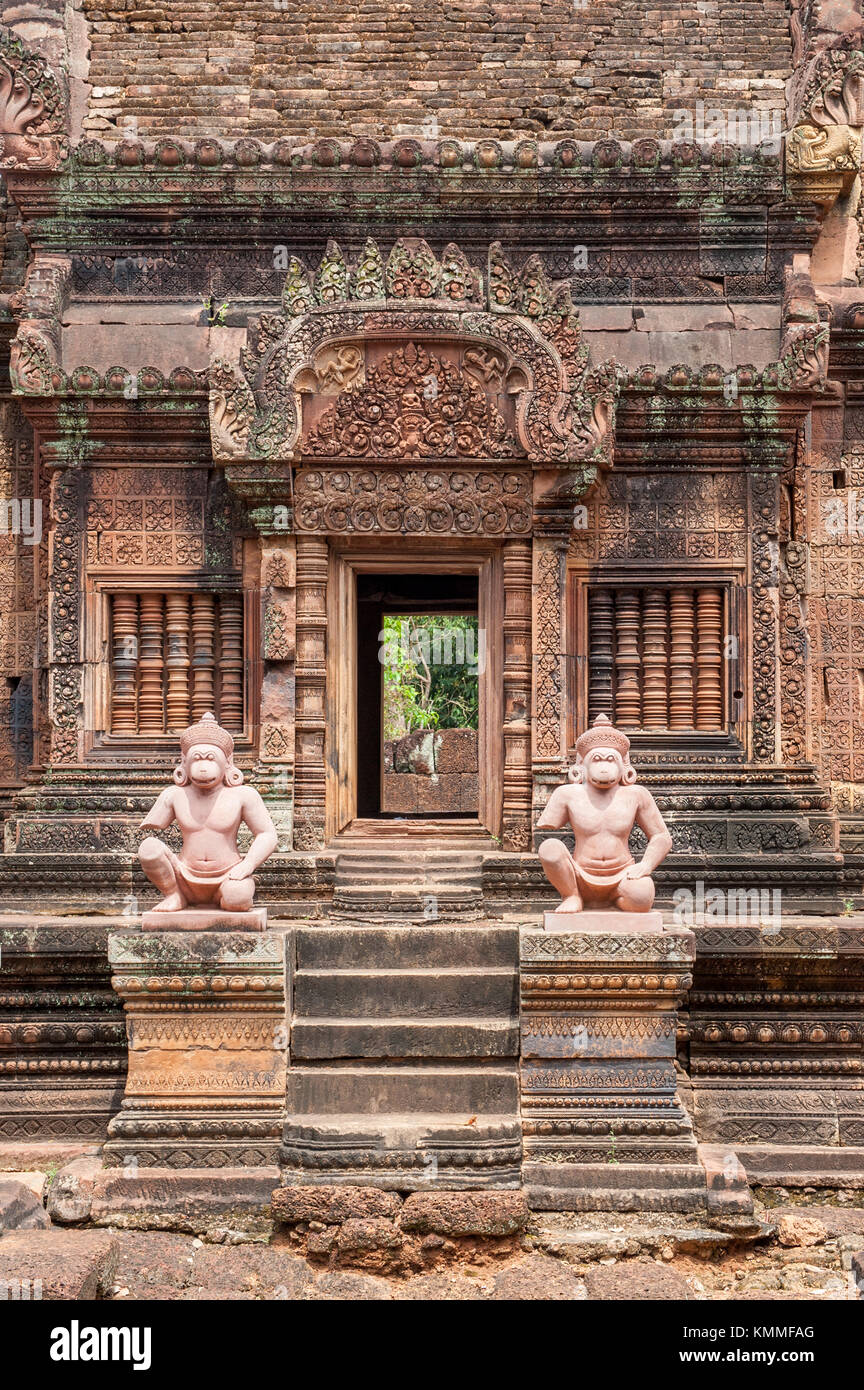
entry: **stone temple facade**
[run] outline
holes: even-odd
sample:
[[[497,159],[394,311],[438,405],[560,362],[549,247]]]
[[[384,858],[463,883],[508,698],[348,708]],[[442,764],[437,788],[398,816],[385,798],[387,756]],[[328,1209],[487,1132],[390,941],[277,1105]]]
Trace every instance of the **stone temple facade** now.
[[[624,977],[630,1003],[597,1036],[640,1007],[653,1009],[674,1119],[641,1118],[653,1051],[635,1052],[618,1110],[643,1160],[697,1165],[696,1146],[734,1151],[750,1178],[839,1185],[864,1181],[864,256],[860,172],[864,101],[864,28],[860,0],[610,0],[345,6],[326,0],[193,0],[179,6],[46,1],[0,8],[0,163],[3,209],[0,279],[0,1141],[107,1139],[106,1163],[278,1170],[282,1181],[474,1188],[532,1185],[554,1137],[605,1133],[603,1119],[560,1119],[553,1094],[534,1120],[519,1086],[547,1019],[601,1015]],[[675,845],[656,877],[667,920],[692,902],[695,961],[675,951],[595,987],[573,957],[555,995],[555,962],[523,968],[520,1038],[519,938],[554,903],[537,858],[537,813],[567,772],[578,732],[603,711],[631,736],[633,762],[661,808]],[[178,731],[210,709],[235,736],[236,762],[265,798],[281,840],[258,878],[268,933],[177,958],[138,927],[153,894],[138,868],[139,822],[174,765]],[[447,816],[421,787],[387,813],[374,636],[383,613],[412,607],[475,613],[486,642],[478,728]],[[219,1085],[200,1058],[223,1043],[246,1060]],[[590,1099],[612,1083],[611,1043],[581,1086]],[[593,1201],[591,1148],[575,1203]]]

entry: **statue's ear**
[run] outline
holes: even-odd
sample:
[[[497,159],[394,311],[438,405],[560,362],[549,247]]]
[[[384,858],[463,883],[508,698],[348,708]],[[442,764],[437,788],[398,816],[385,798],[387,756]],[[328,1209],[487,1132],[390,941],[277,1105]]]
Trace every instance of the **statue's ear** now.
[[[188,776],[185,767],[185,760],[181,758],[181,760],[174,768],[172,776],[176,785],[181,786],[187,785],[188,781]]]
[[[568,770],[567,777],[568,782],[574,784],[583,784],[585,775],[583,763],[583,759],[577,755],[577,762]]]
[[[623,768],[622,785],[631,785],[637,781],[637,772],[630,762],[628,754],[623,761]]]
[[[242,771],[234,765],[232,760],[227,767],[224,780],[227,786],[234,787],[241,785],[244,779]]]

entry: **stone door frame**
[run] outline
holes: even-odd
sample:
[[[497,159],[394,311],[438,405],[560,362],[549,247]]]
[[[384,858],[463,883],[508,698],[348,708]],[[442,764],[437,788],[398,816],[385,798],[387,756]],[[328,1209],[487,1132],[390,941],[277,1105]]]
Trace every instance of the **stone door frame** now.
[[[486,631],[486,670],[480,677],[480,714],[478,730],[478,757],[482,775],[479,782],[478,821],[492,836],[501,836],[504,758],[503,709],[503,627],[504,605],[502,553],[500,543],[483,544],[402,536],[365,544],[355,537],[348,540],[330,539],[327,593],[327,641],[325,718],[325,835],[329,842],[356,818],[357,721],[356,688],[357,671],[356,582],[357,574],[382,573],[477,574],[478,580],[478,626]],[[382,833],[399,833],[399,826],[382,820]],[[453,834],[461,832],[457,821]]]

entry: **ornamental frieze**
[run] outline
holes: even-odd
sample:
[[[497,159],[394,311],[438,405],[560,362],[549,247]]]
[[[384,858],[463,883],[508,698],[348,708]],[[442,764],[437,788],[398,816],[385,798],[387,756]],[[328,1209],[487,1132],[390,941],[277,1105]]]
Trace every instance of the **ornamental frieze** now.
[[[299,470],[295,485],[295,526],[298,533],[325,534],[360,533],[516,536],[531,534],[531,487],[528,472],[461,469],[396,470],[355,468],[334,470]]]

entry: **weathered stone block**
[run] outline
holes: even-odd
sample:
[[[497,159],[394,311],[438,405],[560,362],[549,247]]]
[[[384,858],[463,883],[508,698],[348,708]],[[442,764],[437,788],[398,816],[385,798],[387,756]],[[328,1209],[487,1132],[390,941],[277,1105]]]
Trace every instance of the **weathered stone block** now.
[[[478,735],[475,730],[459,729],[442,729],[436,734],[436,770],[440,773],[476,773],[478,769]]]
[[[525,1196],[522,1192],[457,1192],[413,1193],[407,1198],[400,1216],[402,1230],[424,1234],[430,1233],[445,1236],[504,1236],[516,1234],[526,1228],[530,1212]]]
[[[0,1299],[93,1300],[104,1294],[112,1283],[118,1260],[119,1241],[109,1232],[79,1232],[48,1230],[10,1232],[0,1240]]]
[[[239,1229],[251,1236],[269,1235],[272,1231],[271,1196],[279,1172],[273,1167],[225,1168],[215,1171],[211,1168],[193,1168],[179,1166],[175,1168],[149,1168],[139,1173],[129,1169],[107,1168],[95,1179],[90,1218],[95,1225],[142,1230],[183,1232],[212,1238],[215,1233]]]
[[[50,1227],[50,1219],[39,1197],[23,1182],[7,1179],[0,1181],[0,1231],[23,1230],[34,1230]]]
[[[307,1186],[278,1187],[272,1194],[272,1209],[274,1218],[286,1224],[314,1221],[330,1224],[339,1224],[348,1220],[393,1217],[399,1212],[402,1202],[397,1194],[369,1187],[323,1187]]]
[[[96,1181],[102,1170],[101,1160],[97,1157],[80,1157],[65,1165],[55,1176],[49,1190],[47,1207],[52,1221],[62,1225],[74,1225],[88,1220]]]

